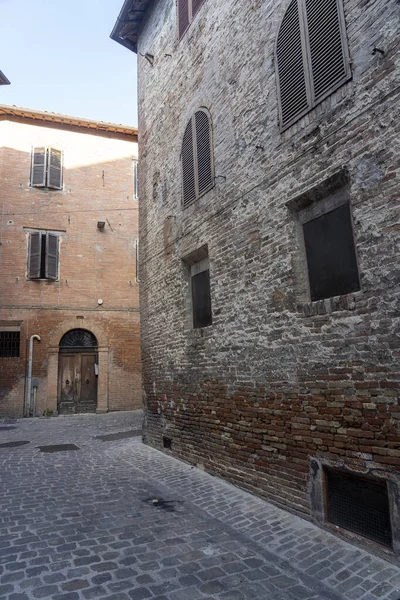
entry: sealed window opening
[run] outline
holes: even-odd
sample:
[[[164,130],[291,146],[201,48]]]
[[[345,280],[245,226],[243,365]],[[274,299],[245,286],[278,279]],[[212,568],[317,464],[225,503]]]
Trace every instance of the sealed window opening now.
[[[325,472],[326,490],[326,515],[328,522],[358,534],[392,548],[392,534],[387,482],[369,479],[326,468]]]
[[[0,358],[19,358],[20,354],[20,331],[0,331]]]
[[[164,436],[163,437],[163,447],[166,449],[172,449],[172,439],[168,437]]]
[[[191,279],[192,291],[193,323],[193,328],[200,328],[208,326],[212,324],[211,299],[209,268],[199,273],[192,275]]]
[[[311,300],[313,301],[350,293],[360,290],[360,285],[349,203],[347,203],[337,208],[303,224],[303,230],[306,252]]]
[[[56,280],[58,277],[58,263],[59,257],[58,246],[59,244],[58,235],[50,232],[37,231],[29,233],[28,264],[28,278],[33,279],[43,279]]]

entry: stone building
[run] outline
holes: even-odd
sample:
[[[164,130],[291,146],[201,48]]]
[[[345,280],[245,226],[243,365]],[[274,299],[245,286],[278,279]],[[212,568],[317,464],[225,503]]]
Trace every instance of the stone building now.
[[[362,0],[158,0],[126,0],[111,37],[139,55],[140,261],[143,375],[148,442],[322,525],[395,552],[400,552],[399,267],[398,137],[399,133],[399,25],[397,0],[367,3]]]
[[[134,409],[141,406],[141,385],[138,282],[137,269],[138,206],[135,177],[137,160],[137,132],[135,128],[0,105],[0,382],[0,416],[40,415],[46,410],[61,413]]]

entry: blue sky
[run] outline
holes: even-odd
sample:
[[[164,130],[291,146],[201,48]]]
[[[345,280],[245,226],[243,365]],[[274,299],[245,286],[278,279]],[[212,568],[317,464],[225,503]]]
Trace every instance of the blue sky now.
[[[0,86],[0,103],[88,118],[137,126],[136,58],[135,54],[111,40],[109,36],[123,4],[123,0],[0,0],[0,68],[11,82],[10,86]]]

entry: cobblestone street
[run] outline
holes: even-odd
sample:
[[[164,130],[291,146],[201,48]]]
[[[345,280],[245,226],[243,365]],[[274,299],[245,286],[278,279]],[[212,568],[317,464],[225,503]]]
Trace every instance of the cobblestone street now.
[[[400,599],[400,570],[395,564],[376,557],[304,521],[199,470],[143,445],[141,439],[142,412],[132,412],[39,419],[0,421],[1,502],[0,521],[0,598],[7,600],[50,599],[57,600],[86,600],[98,598],[114,600],[312,600]],[[52,444],[77,446],[66,451],[42,451],[38,448]],[[30,442],[9,447],[9,442]]]

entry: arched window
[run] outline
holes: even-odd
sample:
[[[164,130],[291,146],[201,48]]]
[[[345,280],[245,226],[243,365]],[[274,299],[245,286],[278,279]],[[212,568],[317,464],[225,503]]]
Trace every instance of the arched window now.
[[[199,109],[193,116],[187,126],[183,138],[181,154],[182,170],[182,183],[183,205],[185,207],[189,205],[208,191],[214,186],[214,172],[213,163],[211,119],[209,113],[204,109]]]
[[[67,332],[62,338],[59,344],[60,349],[91,349],[97,348],[97,341],[95,336],[90,332],[86,330],[82,329],[74,329]]]
[[[351,77],[342,0],[292,0],[281,22],[276,43],[276,60],[280,124],[281,129],[285,129],[314,107]]]

